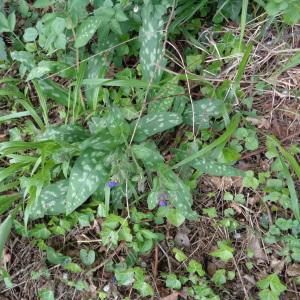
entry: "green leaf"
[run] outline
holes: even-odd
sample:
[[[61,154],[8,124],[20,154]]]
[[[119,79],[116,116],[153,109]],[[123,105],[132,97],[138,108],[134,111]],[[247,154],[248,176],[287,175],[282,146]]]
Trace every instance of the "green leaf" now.
[[[234,133],[238,126],[241,118],[239,114],[236,114],[231,120],[231,121],[225,132],[219,137],[210,144],[204,147],[199,151],[195,153],[184,159],[175,165],[174,164],[173,169],[179,168],[180,167],[191,162],[196,159],[202,157],[213,150],[213,149],[222,144],[226,142],[231,136]]]
[[[283,173],[286,178],[290,195],[290,206],[293,213],[296,219],[300,220],[300,213],[299,202],[296,190],[294,181],[285,163],[281,157],[280,159],[283,169]]]
[[[164,163],[164,159],[156,148],[155,144],[153,143],[147,142],[149,143],[145,143],[137,145],[133,145],[131,148],[134,154],[137,159],[142,160],[142,161],[146,168],[152,169],[161,164]]]
[[[168,5],[152,5],[151,1],[147,1],[147,3],[143,6],[142,11],[142,20],[143,24],[140,28],[140,37],[139,39],[141,43],[140,54],[140,60],[143,78],[145,81],[152,82],[156,82],[160,79],[162,72],[161,67],[165,65],[165,61],[163,58],[163,47],[162,43],[163,33],[163,24],[164,26],[163,16],[165,13]]]
[[[131,285],[134,281],[134,273],[133,269],[129,268],[130,269],[122,270],[116,270],[115,272],[115,276],[117,281],[120,285],[124,285],[126,286]]]
[[[167,276],[166,283],[166,287],[173,289],[175,289],[179,290],[181,288],[181,284],[179,280],[177,278],[175,274],[170,274]]]
[[[53,1],[54,0],[36,0],[34,4],[33,5],[34,8],[45,8],[51,5],[52,5]]]
[[[70,262],[71,263],[66,263],[68,264],[63,265],[64,269],[65,269],[73,273],[78,273],[82,272],[82,270],[80,266],[78,264]]]
[[[47,239],[50,237],[51,233],[48,229],[45,224],[36,224],[33,229],[32,228],[29,232],[30,237],[34,237],[34,238],[46,240]]]
[[[218,286],[220,286],[226,283],[226,270],[224,269],[221,269],[217,270],[214,274],[212,278],[212,281]]]
[[[259,180],[258,179],[254,177],[254,172],[252,171],[246,171],[245,176],[243,179],[243,186],[249,188],[253,188],[254,190],[258,188],[259,184]]]
[[[244,172],[238,169],[231,166],[226,165],[218,163],[210,159],[206,158],[198,158],[200,159],[195,159],[191,164],[190,162],[190,166],[202,172],[203,173],[209,174],[211,176],[243,176]]]
[[[44,141],[49,140],[66,142],[70,143],[79,142],[84,140],[88,138],[88,133],[83,127],[76,125],[58,125],[60,126],[55,126],[47,127],[43,133],[37,136],[37,141]]]
[[[265,289],[263,290],[258,293],[259,297],[260,300],[280,300],[280,299],[277,294],[269,289]]]
[[[257,286],[261,289],[266,289],[270,288],[276,295],[279,295],[286,290],[286,286],[282,284],[277,274],[270,274],[270,275],[259,281],[258,280]]]
[[[38,31],[33,27],[28,27],[30,28],[26,28],[24,33],[23,38],[25,42],[31,42],[35,41],[38,35]]]
[[[74,166],[71,171],[69,182],[69,185],[66,202],[66,209],[67,215],[73,211],[82,204],[95,192],[97,188],[103,189],[105,184],[108,180],[108,175],[103,165],[103,153],[96,150],[90,149],[86,149],[76,161]]]
[[[0,228],[0,260],[2,259],[3,255],[3,253],[4,247],[10,233],[13,223],[13,219],[11,215],[7,215],[9,216],[1,223]]]
[[[174,77],[165,84],[158,89],[158,90],[153,96],[148,106],[148,113],[155,113],[159,112],[168,111],[171,107],[175,98],[179,95],[185,93],[184,88],[177,85],[178,81],[179,80],[175,77]]]
[[[68,263],[71,262],[71,258],[60,253],[55,251],[53,248],[49,247],[48,246],[46,251],[47,253],[47,259],[51,264],[58,265],[63,265]]]
[[[136,281],[133,286],[133,288],[137,290],[142,297],[149,297],[154,295],[154,292],[152,287],[151,286],[151,285],[144,281]]]
[[[95,260],[95,252],[96,251],[92,250],[81,249],[80,252],[80,258],[83,263],[84,264],[88,266],[93,264]]]
[[[178,212],[170,212],[172,219],[177,224],[182,223],[183,218],[179,216],[182,215],[189,220],[193,220],[197,219],[197,214],[191,209],[192,203],[192,196],[189,188],[173,171],[163,165],[159,173],[159,177],[161,184],[168,193],[169,195],[170,202],[174,205]],[[176,214],[178,214],[179,219],[176,222]]]
[[[68,189],[68,180],[62,180],[52,184],[51,184],[44,188],[38,198],[30,206],[30,203],[27,207],[29,214],[30,219],[34,220],[39,218],[43,218],[46,215],[57,215],[62,214],[66,212],[65,203],[67,193]]]
[[[55,300],[54,293],[52,290],[45,288],[41,289],[38,290],[38,295],[40,300]]]
[[[15,12],[13,12],[8,16],[7,21],[8,21],[9,31],[12,32],[13,32],[16,24],[16,17]]]
[[[201,277],[205,275],[205,271],[203,269],[202,264],[197,261],[193,259],[189,262],[187,269],[188,272],[191,273],[197,273],[200,277],[201,275]]]
[[[140,142],[148,138],[149,137],[179,125],[183,122],[181,116],[175,113],[169,112],[162,112],[160,113],[155,113],[149,114],[141,118],[138,122],[138,123],[135,136],[135,141]],[[136,120],[133,124],[134,127],[137,121]]]
[[[49,79],[45,80],[39,80],[38,82],[44,95],[47,99],[51,99],[55,101],[57,103],[63,105],[67,107],[69,100],[68,102],[69,95],[68,91],[64,88],[63,89],[60,85]]]
[[[184,253],[184,252],[179,249],[175,248],[173,248],[172,251],[175,255],[175,257],[178,262],[182,262],[186,260],[188,258]]]
[[[2,37],[0,37],[0,61],[5,61],[7,60],[7,56],[6,47],[5,43]]]
[[[177,227],[178,227],[183,224],[183,223],[185,220],[185,218],[183,214],[176,209],[169,209],[169,210],[166,216],[169,222],[173,225]]]
[[[209,122],[211,117],[218,117],[222,116],[224,109],[224,102],[216,99],[201,99],[203,100],[195,101],[193,102],[194,116],[194,123],[196,128],[198,129],[202,129],[209,128],[210,126]],[[190,103],[184,112],[183,117],[184,124],[185,123],[189,125],[193,125],[193,113],[192,106]]]
[[[212,256],[220,258],[223,261],[228,261],[228,260],[233,258],[234,248],[230,247],[226,241],[219,241],[218,244],[219,249],[216,250],[209,254]]]
[[[97,30],[101,23],[101,18],[98,16],[91,16],[84,20],[80,25],[76,33],[75,47],[78,48],[85,46],[93,36]]]
[[[5,32],[10,32],[10,30],[7,18],[6,17],[1,11],[0,13],[0,33]]]

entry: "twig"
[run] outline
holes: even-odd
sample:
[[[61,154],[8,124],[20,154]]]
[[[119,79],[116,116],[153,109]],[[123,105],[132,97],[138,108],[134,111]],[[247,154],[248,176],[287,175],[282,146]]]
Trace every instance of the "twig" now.
[[[244,282],[239,269],[236,261],[234,257],[233,256],[233,261],[238,274],[240,280],[244,291],[245,297],[245,299],[249,299],[249,297],[246,287],[245,288]]]

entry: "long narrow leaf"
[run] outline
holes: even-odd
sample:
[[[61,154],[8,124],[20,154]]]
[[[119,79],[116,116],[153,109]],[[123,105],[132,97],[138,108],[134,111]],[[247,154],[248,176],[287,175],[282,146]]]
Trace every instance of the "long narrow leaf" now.
[[[232,119],[226,131],[212,143],[206,146],[199,151],[195,153],[178,163],[173,166],[173,170],[187,164],[193,161],[194,159],[202,157],[213,150],[215,148],[228,140],[238,127],[241,118],[240,114],[236,114]]]
[[[7,240],[11,230],[13,222],[13,219],[11,215],[9,215],[0,226],[0,260],[2,259],[3,255],[4,246]]]
[[[280,158],[282,166],[283,166],[283,172],[286,178],[290,195],[290,196],[291,204],[290,202],[291,209],[296,219],[300,220],[299,202],[293,179],[285,163],[282,158]]]

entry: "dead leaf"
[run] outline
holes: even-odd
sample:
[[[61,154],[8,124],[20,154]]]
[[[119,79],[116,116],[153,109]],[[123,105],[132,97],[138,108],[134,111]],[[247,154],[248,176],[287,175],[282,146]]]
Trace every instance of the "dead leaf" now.
[[[274,273],[279,274],[283,270],[284,266],[284,260],[279,260],[275,258],[274,257],[271,261],[271,265],[270,263],[272,269]]]
[[[248,231],[248,240],[249,240],[248,244],[248,248],[252,249],[254,253],[254,258],[258,259],[259,260],[267,260],[267,257],[262,247],[260,238],[252,233],[253,232]]]
[[[270,123],[266,118],[262,117],[248,117],[245,119],[253,125],[259,127],[257,128],[262,128],[269,129],[270,127]]]
[[[161,300],[177,300],[179,295],[181,294],[178,292],[173,292],[173,293],[165,297],[161,298]]]
[[[242,209],[239,207],[240,206],[235,203],[233,201],[230,205],[230,207],[231,207],[236,211],[238,215],[242,214]]]
[[[287,268],[287,272],[286,270],[288,276],[293,277],[300,276],[300,264],[293,264],[291,265]]]
[[[176,233],[175,240],[175,241],[178,246],[182,246],[188,248],[190,247],[190,240],[187,234],[183,232],[179,231]]]
[[[211,176],[207,177],[208,181],[219,190],[224,191],[225,191],[229,189],[233,186],[237,187],[241,187],[242,185],[242,177],[229,177],[225,176],[221,177],[214,176]]]

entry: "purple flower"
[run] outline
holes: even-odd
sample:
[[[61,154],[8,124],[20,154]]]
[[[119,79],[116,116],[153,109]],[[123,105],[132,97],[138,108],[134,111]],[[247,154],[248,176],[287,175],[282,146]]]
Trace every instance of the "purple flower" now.
[[[162,207],[164,207],[168,205],[168,202],[164,200],[160,200],[159,202],[159,206]]]
[[[118,186],[120,184],[116,181],[109,181],[107,184],[108,187],[111,188]]]

